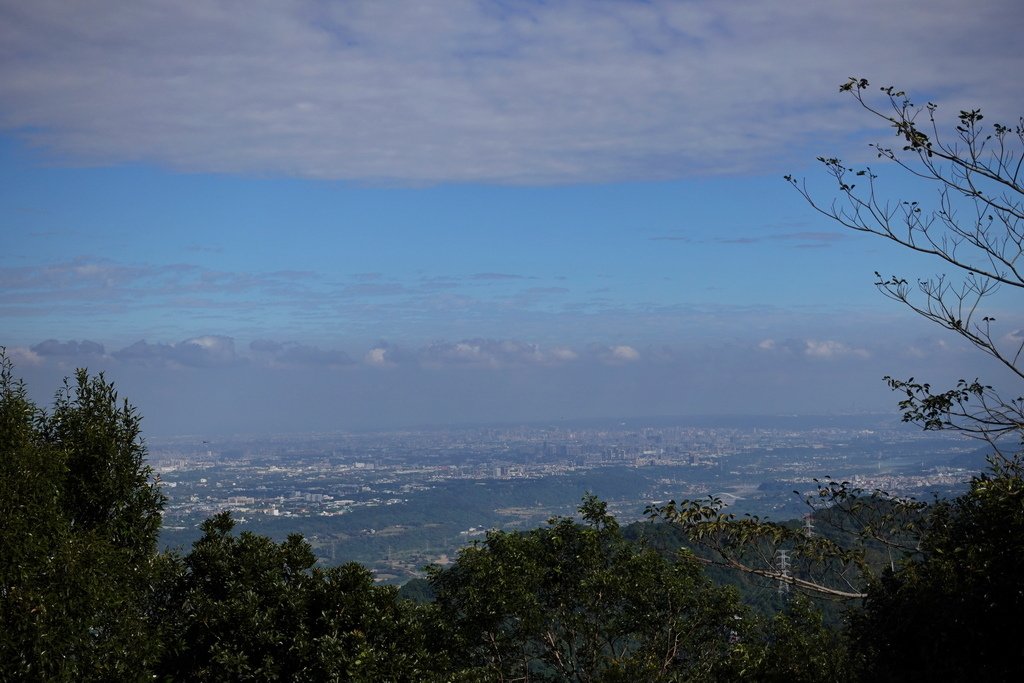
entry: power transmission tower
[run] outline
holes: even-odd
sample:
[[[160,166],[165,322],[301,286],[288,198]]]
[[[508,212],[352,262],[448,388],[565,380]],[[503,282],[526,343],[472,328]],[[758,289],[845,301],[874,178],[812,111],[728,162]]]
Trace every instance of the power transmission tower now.
[[[790,574],[789,570],[790,566],[790,559],[787,554],[787,550],[783,549],[778,549],[777,568],[779,573],[778,588],[778,594],[781,596],[788,596],[790,589],[790,581],[789,583]]]

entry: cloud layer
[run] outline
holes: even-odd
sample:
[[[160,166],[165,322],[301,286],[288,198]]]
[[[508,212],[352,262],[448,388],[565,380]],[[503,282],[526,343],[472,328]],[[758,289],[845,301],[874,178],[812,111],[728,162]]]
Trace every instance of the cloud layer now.
[[[1017,0],[992,0],[965,10],[954,0],[836,3],[805,0],[786,2],[497,2],[461,0],[381,2],[214,2],[194,3],[36,0],[0,3],[0,125],[75,163],[154,162],[187,171],[262,174],[407,183],[466,181],[509,183],[564,183],[665,178],[775,168],[785,159],[807,159],[807,145],[822,134],[854,129],[857,118],[822,96],[851,74],[914,85],[924,97],[956,93],[944,101],[952,112],[983,92],[990,107],[1014,114],[1015,96],[1004,78],[1020,71],[1021,57],[1013,48],[1023,12]]]
[[[362,352],[263,339],[244,345],[221,335],[203,335],[178,342],[141,341],[107,352],[97,342],[49,340],[27,347],[9,347],[6,352],[38,401],[45,405],[62,378],[78,367],[104,372],[146,416],[147,434],[344,430],[363,427],[394,427],[430,423],[506,422],[604,416],[618,417],[658,415],[820,413],[894,409],[895,398],[880,379],[887,372],[929,376],[937,387],[977,373],[998,383],[1000,370],[979,364],[976,352],[932,339],[864,344],[848,339],[792,339],[668,347],[623,344],[557,345],[510,339],[471,338],[406,347],[381,340]]]
[[[8,354],[35,362],[55,362],[65,367],[73,363],[105,362],[132,365],[199,368],[221,366],[270,367],[274,368],[305,367],[327,370],[347,368],[359,364],[373,368],[414,367],[430,369],[467,367],[479,369],[494,369],[533,366],[541,368],[576,364],[589,365],[623,366],[642,362],[656,364],[677,362],[694,351],[664,346],[639,348],[633,345],[592,343],[575,347],[568,344],[544,344],[512,339],[471,338],[454,341],[436,341],[408,348],[382,340],[372,345],[357,361],[344,350],[323,348],[291,341],[258,339],[248,343],[248,353],[237,352],[235,338],[210,334],[169,343],[140,340],[108,353],[103,344],[88,340],[46,340],[28,347],[9,347]],[[733,353],[751,355],[759,352],[816,359],[871,358],[869,351],[836,340],[790,339],[781,342],[765,339],[745,347],[733,347]],[[932,354],[909,346],[907,352],[918,357]]]

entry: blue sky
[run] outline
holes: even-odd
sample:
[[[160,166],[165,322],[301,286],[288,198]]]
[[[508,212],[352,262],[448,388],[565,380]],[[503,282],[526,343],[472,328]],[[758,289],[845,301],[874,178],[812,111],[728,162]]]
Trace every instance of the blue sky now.
[[[967,13],[954,2],[401,2],[19,3],[0,0],[0,341],[42,401],[76,365],[106,371],[142,410],[153,433],[331,430],[408,424],[690,413],[837,412],[892,409],[881,375],[933,373],[938,381],[991,371],[975,354],[882,297],[871,286],[874,271],[926,277],[940,266],[875,240],[843,231],[812,211],[781,177],[794,172],[826,197],[829,189],[813,158],[823,154],[870,162],[869,143],[892,135],[836,89],[850,74],[897,85],[948,113],[981,105],[992,119],[1014,121],[1024,109],[1019,77],[1024,58],[1014,45],[1024,11],[1014,0],[980,2]],[[932,196],[882,164],[881,179],[893,198]],[[995,299],[992,308],[1010,336],[1023,324],[1014,302]]]

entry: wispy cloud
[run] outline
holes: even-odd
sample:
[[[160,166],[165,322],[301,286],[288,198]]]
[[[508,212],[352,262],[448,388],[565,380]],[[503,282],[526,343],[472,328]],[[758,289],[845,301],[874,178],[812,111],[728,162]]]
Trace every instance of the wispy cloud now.
[[[849,238],[847,233],[836,231],[827,232],[823,231],[808,231],[804,232],[781,233],[755,236],[742,236],[731,238],[719,238],[713,241],[724,244],[757,244],[767,242],[782,242],[791,244],[799,248],[808,248],[825,247]]]
[[[223,247],[219,246],[196,244],[190,244],[185,246],[185,251],[193,253],[218,254],[222,254],[224,250]]]
[[[525,279],[525,276],[516,274],[502,273],[485,272],[483,273],[476,273],[469,276],[469,279],[474,280],[516,280]]]
[[[0,267],[0,286],[6,291],[0,309],[4,317],[37,316],[59,312],[72,317],[95,315],[99,312],[164,309],[243,308],[259,304],[272,307],[285,301],[315,304],[322,289],[312,287],[317,278],[313,273],[296,271],[234,272],[210,269],[190,264],[129,264],[107,259],[82,256],[69,261],[33,266]]]
[[[706,239],[698,239],[683,235],[662,235],[650,237],[650,241],[663,241],[678,242],[688,244],[710,244],[747,245],[754,245],[773,242],[781,243],[798,248],[818,248],[827,247],[849,238],[849,234],[837,231],[808,231],[762,234],[763,235],[740,235],[733,237],[721,237]]]
[[[682,235],[661,235],[648,238],[652,241],[668,241],[673,242],[694,243],[698,241],[690,237]]]
[[[360,297],[365,296],[378,297],[400,295],[408,292],[406,287],[398,283],[384,283],[368,282],[348,285],[342,288],[341,294]]]

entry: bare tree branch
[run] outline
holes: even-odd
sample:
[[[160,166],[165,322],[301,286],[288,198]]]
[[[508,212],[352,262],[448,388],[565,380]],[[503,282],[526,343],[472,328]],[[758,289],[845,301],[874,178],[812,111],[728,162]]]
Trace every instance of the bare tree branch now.
[[[872,145],[878,157],[934,187],[937,194],[931,208],[917,200],[891,201],[882,197],[874,169],[849,167],[837,158],[819,157],[836,186],[837,194],[827,203],[816,198],[805,182],[786,175],[786,179],[812,208],[848,229],[879,236],[910,250],[936,257],[962,275],[960,281],[943,274],[910,282],[902,277],[877,274],[876,288],[928,321],[955,333],[998,362],[1014,376],[1024,381],[1024,331],[995,332],[996,317],[983,311],[989,297],[1005,286],[1017,291],[1024,286],[1024,117],[1013,127],[997,123],[987,127],[980,109],[960,111],[952,136],[944,135],[936,118],[937,104],[915,105],[904,92],[884,86],[879,105],[868,94],[868,80],[852,78],[839,87],[869,113],[891,125],[902,146]],[[892,388],[907,395],[900,404],[905,421],[919,423],[927,429],[952,429],[987,441],[1000,458],[1019,456],[1021,438],[1008,455],[1003,442],[1006,436],[1024,436],[1024,397],[1004,398],[990,386],[962,380],[954,390],[933,392],[928,384],[885,378]]]

